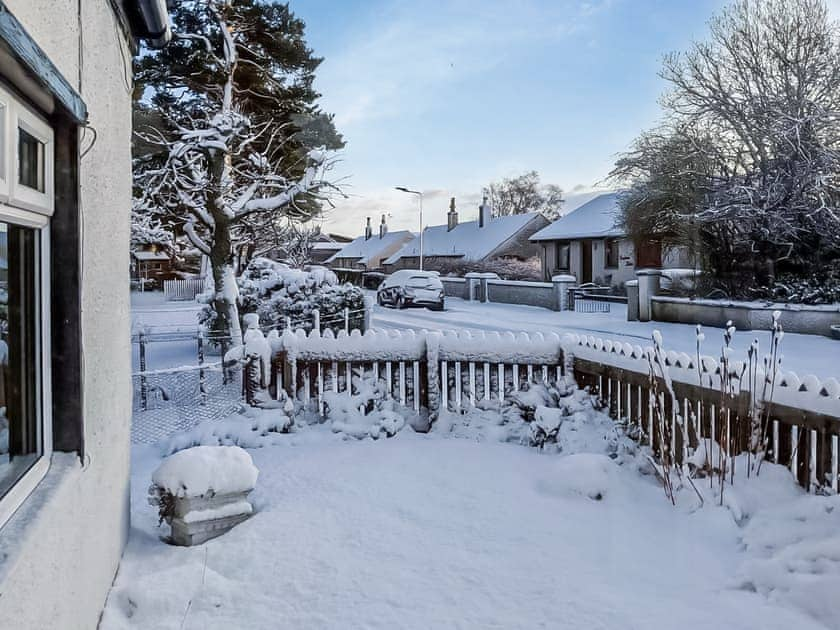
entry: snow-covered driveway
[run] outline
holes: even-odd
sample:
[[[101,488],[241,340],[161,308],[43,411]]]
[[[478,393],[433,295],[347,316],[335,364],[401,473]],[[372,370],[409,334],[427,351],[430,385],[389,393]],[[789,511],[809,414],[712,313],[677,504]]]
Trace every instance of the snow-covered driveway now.
[[[617,466],[608,471],[606,496],[598,502],[574,491],[589,482],[569,457],[545,454],[523,446],[402,433],[390,440],[344,441],[320,427],[292,435],[283,444],[249,451],[261,472],[253,499],[257,514],[224,536],[196,548],[174,548],[160,541],[155,510],[144,501],[151,472],[161,459],[149,446],[134,450],[131,537],[102,621],[101,629],[352,629],[644,629],[809,630],[826,626],[748,590],[736,589],[735,571],[743,558],[738,529],[727,509],[708,507],[692,513],[687,507],[672,507],[654,480]]]
[[[444,312],[433,312],[423,308],[399,310],[374,305],[373,326],[383,328],[405,328],[434,330],[463,329],[474,331],[533,331],[562,333],[571,332],[620,340],[639,345],[649,344],[654,330],[662,331],[666,348],[694,355],[696,351],[696,330],[692,325],[657,322],[626,322],[626,306],[614,303],[610,313],[594,313],[558,312],[532,306],[471,302],[449,297]],[[830,377],[840,378],[840,341],[814,335],[786,334],[782,343],[783,369],[795,371],[801,375],[813,374],[823,379]],[[762,353],[767,350],[769,339],[769,331],[737,331],[733,345],[738,356],[746,360],[749,344],[757,337]],[[702,353],[714,356],[720,356],[723,329],[706,328]]]

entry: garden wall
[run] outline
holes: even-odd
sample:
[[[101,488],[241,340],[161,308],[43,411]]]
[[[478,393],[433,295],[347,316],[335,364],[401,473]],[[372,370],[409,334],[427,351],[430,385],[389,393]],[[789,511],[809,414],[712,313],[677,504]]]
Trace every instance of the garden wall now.
[[[520,304],[541,307],[553,310],[559,310],[557,291],[553,283],[495,280],[488,280],[487,287],[490,302],[512,304]]]
[[[652,319],[656,321],[695,324],[724,328],[729,320],[738,330],[767,330],[772,329],[773,311],[781,312],[780,322],[785,332],[831,336],[831,325],[840,324],[840,305],[816,306],[785,304],[773,304],[769,305],[747,302],[725,302],[717,300],[698,300],[661,296],[654,296],[652,300]]]

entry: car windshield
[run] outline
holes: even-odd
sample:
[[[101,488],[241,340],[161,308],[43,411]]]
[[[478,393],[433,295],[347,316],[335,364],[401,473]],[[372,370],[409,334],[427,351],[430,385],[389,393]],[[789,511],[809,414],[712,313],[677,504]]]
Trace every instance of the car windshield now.
[[[438,278],[433,276],[411,276],[405,283],[407,287],[425,289],[438,289],[442,288],[442,284]]]

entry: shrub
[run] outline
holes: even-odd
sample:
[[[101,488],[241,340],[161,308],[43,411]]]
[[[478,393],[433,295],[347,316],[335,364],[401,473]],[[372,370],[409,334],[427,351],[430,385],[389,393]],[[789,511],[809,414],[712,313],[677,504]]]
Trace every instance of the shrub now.
[[[329,328],[337,331],[344,328],[344,308],[350,311],[349,329],[364,329],[365,294],[360,288],[347,284],[340,284],[335,274],[325,267],[313,266],[298,269],[264,258],[254,258],[237,279],[239,294],[238,302],[240,318],[252,312],[259,316],[260,326],[266,328],[285,328],[287,318],[291,320],[294,328],[313,329],[313,311],[319,311],[322,330]],[[215,318],[215,311],[208,307],[200,315],[201,322],[212,329]]]

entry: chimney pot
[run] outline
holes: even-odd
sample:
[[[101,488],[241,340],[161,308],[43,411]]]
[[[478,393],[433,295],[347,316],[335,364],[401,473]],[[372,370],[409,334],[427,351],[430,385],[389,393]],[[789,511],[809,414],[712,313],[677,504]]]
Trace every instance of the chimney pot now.
[[[447,227],[448,231],[453,230],[458,224],[458,215],[456,209],[455,203],[455,199],[453,196],[450,201],[450,207],[449,211],[447,215]]]
[[[366,220],[365,235],[365,240],[369,240],[372,236],[371,218],[367,216]]]
[[[387,234],[388,228],[386,221],[386,215],[382,213],[381,217],[381,221],[379,229],[379,238],[382,239]]]
[[[491,220],[491,207],[487,203],[487,197],[484,195],[482,203],[479,207],[479,227],[482,228],[489,224]]]

